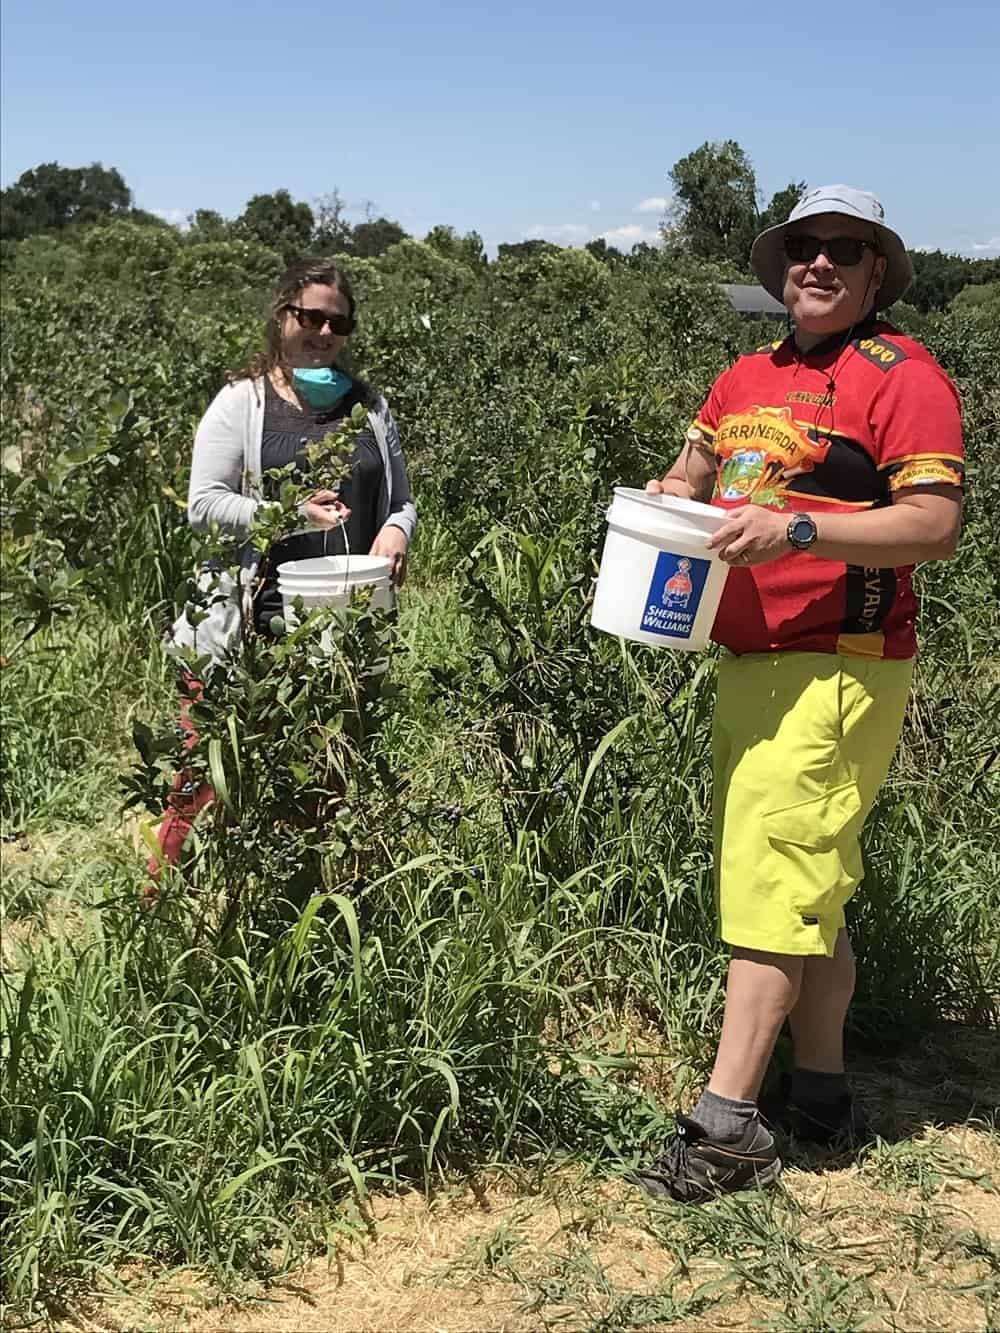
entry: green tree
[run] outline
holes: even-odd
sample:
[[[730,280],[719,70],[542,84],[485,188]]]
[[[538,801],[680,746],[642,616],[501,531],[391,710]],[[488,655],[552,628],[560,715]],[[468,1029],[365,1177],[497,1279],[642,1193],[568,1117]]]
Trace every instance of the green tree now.
[[[758,232],[786,221],[791,211],[806,192],[807,184],[804,180],[790,183],[774,194],[768,206],[760,214],[757,225]]]
[[[359,309],[363,312],[369,310],[370,306],[381,294],[385,287],[385,276],[383,272],[387,262],[391,268],[393,257],[392,251],[387,257],[376,260],[362,258],[342,252],[331,255],[333,260],[350,281]]]
[[[922,312],[943,309],[967,283],[969,278],[969,263],[962,256],[936,251],[910,251],[914,272],[914,279],[906,294],[908,301]]]
[[[474,267],[479,267],[487,263],[482,237],[477,231],[471,231],[461,237],[452,226],[438,225],[431,229],[425,238],[425,242],[443,256]]]
[[[41,232],[61,229],[73,224],[92,222],[110,216],[128,213],[132,203],[131,192],[117,169],[93,163],[86,167],[70,168],[52,162],[42,164],[22,174],[14,185],[0,192],[0,234],[3,238],[17,240]]]
[[[88,273],[109,282],[123,282],[141,285],[163,278],[183,242],[179,233],[173,226],[151,227],[125,216],[91,227],[82,236],[80,246]]]
[[[398,223],[383,216],[367,220],[354,226],[350,243],[349,252],[361,258],[376,258],[386,253],[391,247],[406,239],[407,233]]]
[[[624,257],[624,262],[628,267],[637,271],[655,270],[661,268],[665,261],[671,261],[676,257],[686,257],[683,252],[679,252],[669,246],[659,247],[644,241],[640,241],[633,245],[628,255]]]
[[[170,270],[170,276],[177,287],[186,292],[197,290],[234,290],[249,289],[264,290],[273,285],[285,260],[284,256],[255,240],[239,236],[232,236],[217,240],[188,240],[179,248]]]
[[[126,214],[118,215],[124,217],[131,223],[161,229],[175,229],[173,224],[157,214],[141,208],[132,207]]]
[[[517,245],[499,247],[504,251],[493,270],[499,289],[509,298],[528,303],[533,310],[563,317],[586,319],[610,307],[614,288],[614,277],[610,266],[584,249],[558,246],[540,241],[541,248],[526,253]]]
[[[313,239],[313,247],[317,253],[333,254],[350,252],[353,239],[353,226],[347,221],[346,214],[347,206],[338,189],[334,188],[331,192],[318,198],[314,212],[315,228]]]
[[[14,275],[26,282],[75,282],[86,281],[88,277],[80,247],[69,242],[60,232],[42,232],[25,237],[21,241],[4,240],[3,245],[3,263],[5,276]]]
[[[280,254],[285,263],[291,263],[311,250],[314,226],[313,211],[307,203],[293,201],[287,189],[280,189],[270,194],[257,194],[250,199],[236,225],[239,233]]]
[[[232,227],[228,220],[216,211],[211,209],[197,209],[188,219],[187,240],[192,243],[212,242],[225,240],[231,235]]]
[[[989,312],[1000,315],[1000,281],[992,281],[987,283],[970,284],[964,287],[952,300],[949,308],[951,312],[967,313],[975,311]]]
[[[470,288],[473,279],[466,265],[442,255],[427,243],[405,236],[376,260],[367,262],[387,284],[385,289],[391,293],[390,301],[403,302],[419,301],[424,310],[438,306]],[[360,270],[359,262],[366,262],[367,256],[353,256],[346,266],[350,275]]]
[[[581,318],[587,318],[610,307],[613,299],[613,277],[607,265],[582,249],[565,248],[541,256],[537,262],[538,280],[530,299],[543,309],[565,313],[578,313]]]
[[[924,339],[929,317],[907,301],[900,300],[896,302],[887,310],[883,312],[883,318],[910,336],[920,340]]]
[[[498,260],[523,260],[535,258],[547,253],[555,253],[559,251],[560,247],[544,239],[535,238],[515,243],[501,243],[498,247]]]
[[[584,249],[595,258],[604,263],[621,262],[625,257],[622,252],[613,246],[609,246],[605,238],[598,237],[584,245]]]
[[[710,259],[727,259],[744,268],[757,224],[758,217],[756,177],[750,159],[734,139],[713,143],[707,142],[674,164],[669,174],[675,195],[673,233],[683,248],[698,257]]]

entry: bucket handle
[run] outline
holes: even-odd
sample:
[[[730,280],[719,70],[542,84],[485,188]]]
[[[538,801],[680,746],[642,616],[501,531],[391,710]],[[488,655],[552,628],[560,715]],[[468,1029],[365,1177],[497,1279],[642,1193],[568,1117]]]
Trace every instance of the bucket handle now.
[[[710,453],[713,467],[716,465],[716,457],[713,444],[709,443],[703,431],[698,427],[692,425],[685,434],[685,447],[681,454],[684,460],[685,481],[692,491],[692,499],[696,498],[706,502],[711,498],[711,489],[700,497],[696,495],[698,488],[692,483],[690,473],[691,462],[695,452],[700,453],[703,459],[706,453]]]
[[[346,562],[343,577],[344,581],[342,591],[346,591],[349,586],[351,552],[347,526],[343,519],[339,526],[343,534],[346,556]],[[324,528],[323,549],[324,558],[329,555],[327,544],[331,534],[336,528]]]

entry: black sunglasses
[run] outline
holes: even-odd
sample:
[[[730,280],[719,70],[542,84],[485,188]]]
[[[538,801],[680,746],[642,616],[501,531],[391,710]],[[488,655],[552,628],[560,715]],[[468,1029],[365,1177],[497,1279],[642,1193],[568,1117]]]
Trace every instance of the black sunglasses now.
[[[848,236],[841,236],[824,239],[805,233],[785,233],[783,240],[785,254],[790,261],[812,263],[822,250],[833,265],[851,267],[860,263],[866,249],[878,253],[877,247],[871,243],[862,239]]]
[[[337,336],[348,336],[354,329],[354,320],[351,315],[339,314],[332,315],[320,309],[302,307],[288,302],[283,308],[291,312],[295,317],[300,327],[320,331],[329,323],[331,333]]]

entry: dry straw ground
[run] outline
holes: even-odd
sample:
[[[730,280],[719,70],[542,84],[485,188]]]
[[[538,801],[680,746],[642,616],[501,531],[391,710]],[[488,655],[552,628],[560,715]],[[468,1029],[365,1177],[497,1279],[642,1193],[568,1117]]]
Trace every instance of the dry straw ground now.
[[[109,1278],[100,1300],[74,1312],[58,1326],[67,1333],[436,1333],[520,1333],[527,1330],[744,1329],[986,1330],[1000,1326],[1000,1141],[988,1113],[1000,1100],[995,1036],[944,1028],[892,1061],[861,1062],[855,1074],[865,1100],[890,1135],[858,1162],[801,1157],[786,1171],[782,1190],[766,1197],[743,1195],[695,1209],[649,1204],[626,1184],[567,1169],[540,1176],[495,1174],[447,1187],[431,1202],[414,1193],[374,1201],[371,1240],[302,1267],[277,1284],[223,1297],[190,1273],[132,1269]]]

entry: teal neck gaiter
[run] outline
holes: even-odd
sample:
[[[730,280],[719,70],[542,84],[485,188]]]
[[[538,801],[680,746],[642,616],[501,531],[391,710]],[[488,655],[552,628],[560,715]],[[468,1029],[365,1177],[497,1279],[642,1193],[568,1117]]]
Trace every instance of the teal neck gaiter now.
[[[348,392],[352,384],[351,377],[334,368],[325,367],[316,369],[294,369],[293,374],[294,387],[301,397],[313,408],[322,409],[331,407]]]

